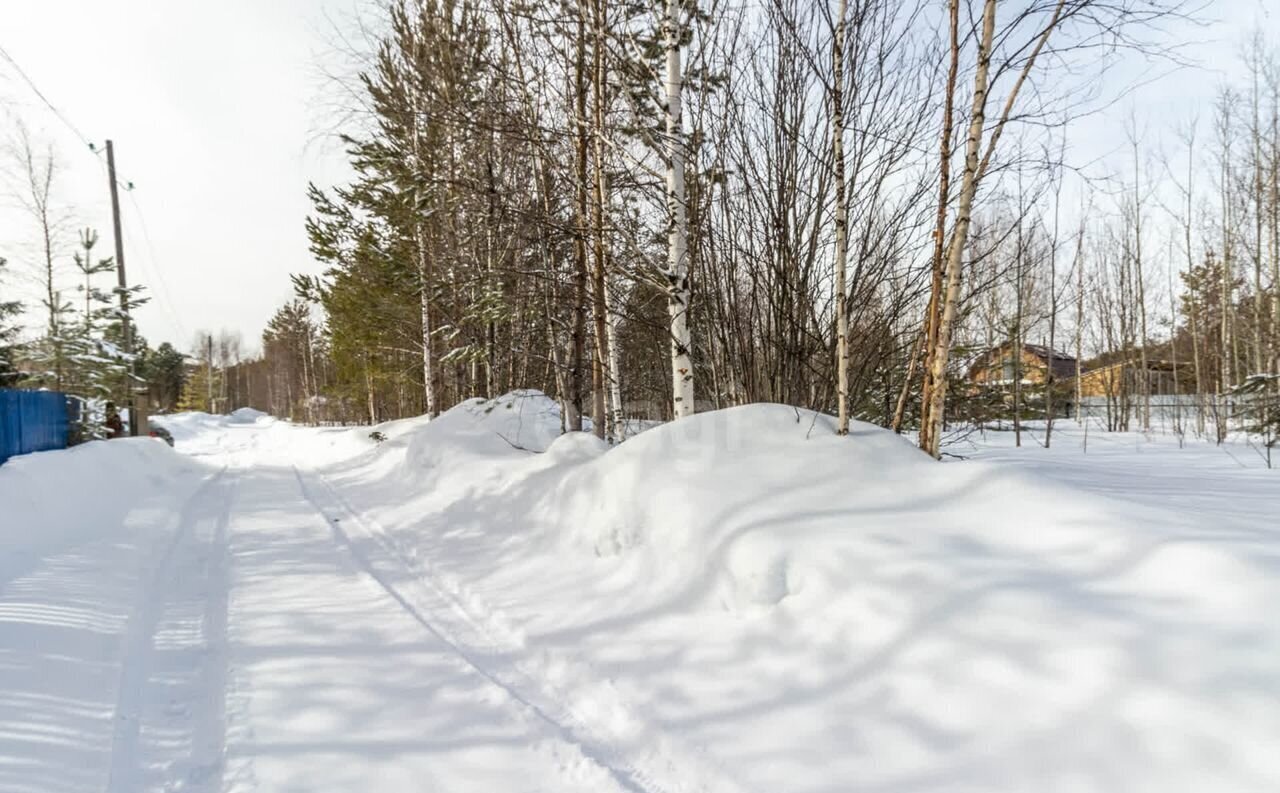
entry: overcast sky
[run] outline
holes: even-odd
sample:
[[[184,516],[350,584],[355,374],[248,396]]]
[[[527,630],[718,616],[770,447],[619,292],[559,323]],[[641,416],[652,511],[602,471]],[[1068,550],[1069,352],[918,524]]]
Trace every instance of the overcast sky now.
[[[197,329],[226,327],[241,330],[252,346],[273,309],[292,295],[288,273],[314,270],[304,232],[307,181],[326,182],[341,174],[342,157],[314,139],[323,122],[321,68],[334,39],[330,18],[348,13],[353,0],[4,0],[0,5],[0,43],[52,103],[92,142],[114,139],[119,178],[136,184],[130,195],[122,195],[128,275],[149,288],[153,302],[139,313],[139,329],[155,344],[167,339],[185,350]],[[102,233],[98,253],[111,255],[110,214],[104,163],[51,113],[8,63],[0,59],[0,100],[29,127],[35,140],[54,143],[61,170],[56,196],[69,215],[68,241],[74,243],[77,228],[91,224]],[[0,251],[17,275],[31,266],[33,231],[22,216],[0,209]],[[12,121],[1,118],[3,138],[12,138]]]
[[[358,0],[0,0],[0,44],[54,105],[92,142],[114,138],[120,179],[136,185],[123,199],[128,276],[148,286],[153,302],[139,313],[139,329],[154,344],[167,340],[187,350],[196,330],[228,328],[241,331],[252,348],[273,310],[292,295],[288,273],[317,271],[308,253],[304,227],[307,181],[327,184],[344,176],[343,160],[331,144],[316,139],[325,122],[323,64],[333,64],[334,21],[348,17]],[[54,143],[61,168],[56,197],[67,214],[68,257],[78,227],[95,226],[103,237],[97,252],[110,255],[110,217],[104,163],[39,100],[10,63],[0,59],[0,139],[12,138],[14,117],[28,125],[36,141]],[[1208,41],[1191,49],[1207,68],[1170,76],[1143,90],[1137,110],[1153,128],[1200,111],[1206,122],[1216,85],[1238,70],[1237,45],[1256,24],[1280,33],[1280,0],[1216,0],[1208,12],[1223,21],[1197,34]],[[0,206],[0,255],[9,259],[11,275],[30,271],[35,252],[29,222],[9,206]],[[1128,109],[1089,123],[1090,134],[1122,139],[1120,120]]]

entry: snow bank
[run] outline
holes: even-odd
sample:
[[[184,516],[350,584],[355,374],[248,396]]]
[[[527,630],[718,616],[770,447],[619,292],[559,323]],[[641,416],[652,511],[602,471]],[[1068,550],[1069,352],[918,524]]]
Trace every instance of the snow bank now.
[[[210,471],[207,467],[172,451],[165,443],[150,437],[93,442],[65,450],[19,456],[0,466],[0,582],[11,578],[15,565],[19,567],[42,555],[84,541],[103,539],[104,533],[124,526],[130,514],[144,512],[152,501],[172,503],[193,490]]]
[[[534,391],[490,401],[472,400],[405,434],[400,443],[333,467],[327,474],[361,514],[373,520],[431,578],[456,593],[460,606],[521,661],[522,674],[561,682],[564,696],[606,720],[651,724],[661,740],[693,747],[743,790],[1196,791],[1272,790],[1280,780],[1280,621],[1280,543],[1271,525],[1218,536],[1202,517],[1100,496],[998,463],[935,464],[892,433],[858,423],[844,440],[834,436],[831,418],[783,406],[756,405],[709,413],[652,429],[611,450],[584,434],[561,435],[555,403]]]
[[[244,407],[236,410],[229,414],[227,420],[229,424],[251,424],[274,423],[275,419],[269,416],[265,413],[252,408]]]
[[[420,453],[429,452],[433,441],[441,439],[449,447],[463,446],[473,454],[480,452],[500,454],[511,451],[540,452],[547,450],[561,435],[560,411],[556,402],[536,390],[521,390],[490,400],[477,398],[465,401],[446,412],[417,440],[412,460],[425,463],[430,461]]]

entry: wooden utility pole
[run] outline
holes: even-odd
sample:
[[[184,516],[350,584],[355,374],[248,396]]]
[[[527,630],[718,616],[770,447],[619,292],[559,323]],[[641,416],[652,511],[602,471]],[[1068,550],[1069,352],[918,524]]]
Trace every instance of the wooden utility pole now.
[[[126,361],[126,403],[129,409],[129,430],[131,437],[139,434],[134,395],[134,377],[135,369],[133,351],[133,331],[129,313],[128,296],[120,210],[113,144],[112,140],[106,140],[106,149],[113,220],[115,262],[118,279],[118,292],[121,315],[122,331]]]

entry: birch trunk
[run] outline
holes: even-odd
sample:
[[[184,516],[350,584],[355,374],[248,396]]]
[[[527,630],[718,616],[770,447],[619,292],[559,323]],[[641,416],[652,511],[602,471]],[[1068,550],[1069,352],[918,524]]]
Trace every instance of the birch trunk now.
[[[1141,339],[1139,348],[1143,397],[1143,431],[1150,433],[1151,403],[1151,394],[1150,371],[1148,365],[1148,335],[1144,267],[1142,247],[1142,199],[1137,137],[1135,133],[1133,140],[1134,168],[1135,177],[1133,217],[1134,233],[1134,264]]]
[[[957,216],[948,251],[944,276],[945,286],[941,313],[937,325],[936,341],[930,352],[927,367],[932,386],[928,398],[928,421],[921,426],[920,447],[935,458],[939,458],[946,394],[946,371],[953,326],[958,309],[962,267],[978,182],[979,150],[984,128],[992,41],[994,36],[996,0],[985,0],[974,81],[974,94],[966,143],[965,164],[958,201]]]
[[[618,355],[617,332],[618,313],[613,310],[613,305],[606,281],[606,302],[609,308],[607,327],[608,379],[611,417],[610,421],[614,439],[618,442],[625,440],[626,432],[623,410],[620,373],[621,369]]]
[[[1232,172],[1231,168],[1234,127],[1231,116],[1232,106],[1230,96],[1223,94],[1223,104],[1222,133],[1223,137],[1221,185],[1222,193],[1223,252],[1222,259],[1222,313],[1223,403],[1220,407],[1225,417],[1226,409],[1226,392],[1230,391],[1239,380],[1238,363],[1238,331],[1234,324],[1235,317],[1234,292],[1235,245],[1235,226],[1236,220],[1232,203]]]
[[[848,320],[846,275],[847,267],[847,226],[848,210],[845,179],[843,86],[844,45],[846,26],[847,0],[839,0],[832,54],[833,60],[833,85],[831,105],[832,146],[835,172],[834,176],[836,193],[835,224],[835,290],[838,424],[837,435],[847,435],[849,427],[849,410],[848,401],[849,383]]]
[[[1168,289],[1171,311],[1171,334],[1170,347],[1173,377],[1174,412],[1173,418],[1175,434],[1179,437],[1179,444],[1182,445],[1185,429],[1180,398],[1181,393],[1179,375],[1179,363],[1177,347],[1177,330],[1179,326],[1179,315],[1177,299],[1174,288],[1172,267],[1167,271],[1168,283]],[[1174,261],[1173,242],[1170,238],[1167,258],[1169,262]]]
[[[1272,306],[1270,330],[1272,349],[1271,373],[1280,375],[1280,74],[1275,77],[1272,101],[1271,139],[1271,160],[1269,199],[1270,257],[1272,280]],[[1280,393],[1280,381],[1276,382],[1277,393]]]
[[[1082,216],[1078,233],[1076,260],[1076,273],[1077,287],[1076,304],[1075,353],[1076,362],[1075,375],[1076,421],[1080,423],[1088,419],[1083,410],[1082,353],[1084,306],[1084,269],[1083,248],[1085,225],[1084,217]]]
[[[941,312],[940,305],[943,298],[947,210],[950,198],[950,186],[953,130],[954,126],[954,103],[960,53],[959,32],[959,0],[949,0],[950,60],[944,98],[944,108],[940,150],[940,170],[938,203],[935,223],[930,298],[927,309],[924,336],[921,344],[925,362],[922,376],[920,446],[926,450],[931,447],[932,428],[931,413],[932,395],[935,389],[929,362],[937,343],[937,333]],[[910,387],[910,374],[903,393]]]
[[[606,80],[605,45],[607,0],[593,0],[592,9],[595,32],[594,43],[593,129],[594,147],[594,197],[593,216],[594,268],[592,276],[592,308],[594,331],[592,378],[593,387],[592,402],[593,429],[596,436],[602,439],[606,437],[609,423],[606,411],[606,392],[610,375],[609,339],[606,296],[606,264],[604,210],[606,196],[604,162],[604,123]]]
[[[1056,357],[1058,300],[1057,281],[1057,260],[1059,227],[1058,220],[1059,200],[1055,195],[1053,238],[1050,253],[1050,270],[1049,281],[1050,299],[1049,322],[1049,354],[1045,377],[1045,449],[1050,448],[1054,421],[1054,395],[1055,379],[1054,364]]]
[[[1272,306],[1270,330],[1272,349],[1271,373],[1280,375],[1280,74],[1275,77],[1272,101],[1271,142],[1271,161],[1269,199],[1270,257],[1272,280]],[[1277,393],[1280,393],[1280,381],[1276,382]]]
[[[685,191],[685,159],[681,99],[682,89],[680,0],[667,0],[664,24],[666,55],[666,127],[668,155],[667,172],[668,246],[667,286],[670,323],[674,418],[679,419],[694,413],[694,375],[691,356],[691,338],[688,325],[688,315],[691,293],[689,285],[687,254],[688,236]]]
[[[1254,374],[1263,374],[1266,370],[1263,329],[1266,312],[1264,290],[1262,286],[1264,254],[1264,220],[1266,212],[1264,194],[1263,161],[1260,121],[1261,98],[1258,83],[1259,76],[1255,67],[1253,77],[1252,104],[1252,136],[1254,167],[1253,179],[1255,234],[1254,261],[1254,349],[1253,364]]]
[[[1026,245],[1023,222],[1020,216],[1025,216],[1025,209],[1019,215],[1016,244],[1017,250],[1015,278],[1015,313],[1011,347],[1013,367],[1013,424],[1016,447],[1020,448],[1022,444],[1022,425],[1021,421],[1022,401],[1023,357],[1025,348],[1023,323],[1024,279],[1026,256]]]
[[[1194,124],[1189,131],[1187,139],[1187,180],[1185,194],[1183,226],[1183,243],[1185,248],[1186,272],[1191,273],[1194,267],[1194,260],[1192,244],[1192,221],[1194,196],[1195,146],[1195,129]],[[1198,308],[1193,300],[1188,317],[1192,338],[1192,357],[1196,398],[1197,426],[1197,434],[1203,438],[1205,432],[1205,411],[1204,398],[1205,392],[1201,360],[1201,342],[1198,327]]]
[[[1221,279],[1221,328],[1220,339],[1221,347],[1220,356],[1221,360],[1220,393],[1224,393],[1232,388],[1232,330],[1231,326],[1233,290],[1231,286],[1232,250],[1231,216],[1229,203],[1230,197],[1226,182],[1226,168],[1224,165],[1223,212],[1223,233],[1224,237]]]

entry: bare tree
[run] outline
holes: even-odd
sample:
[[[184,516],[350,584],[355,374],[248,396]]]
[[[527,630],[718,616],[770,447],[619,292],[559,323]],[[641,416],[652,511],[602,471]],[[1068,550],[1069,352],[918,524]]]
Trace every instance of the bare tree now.
[[[50,383],[55,390],[62,389],[67,373],[66,328],[71,308],[62,296],[59,286],[61,275],[57,252],[62,242],[65,219],[55,204],[54,186],[59,166],[52,144],[39,151],[27,128],[20,123],[16,125],[16,137],[11,143],[11,155],[20,171],[13,192],[19,205],[35,225],[39,243],[39,264],[34,269],[46,317],[44,336],[39,346],[43,350],[42,363],[49,367]]]

